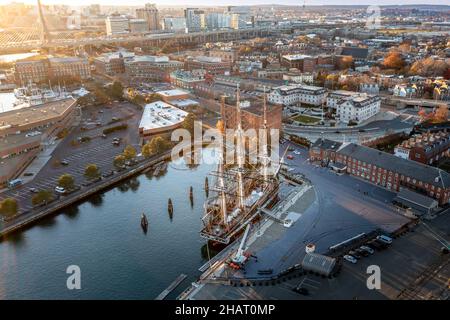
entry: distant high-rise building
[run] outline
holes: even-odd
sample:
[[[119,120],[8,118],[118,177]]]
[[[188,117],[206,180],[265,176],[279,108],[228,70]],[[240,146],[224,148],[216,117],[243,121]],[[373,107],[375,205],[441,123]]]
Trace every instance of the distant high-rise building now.
[[[114,14],[112,15],[107,17],[106,20],[106,31],[108,35],[127,33],[129,30],[129,22],[128,18],[125,17],[118,14]]]
[[[220,13],[214,12],[210,13],[209,12],[206,16],[206,25],[209,31],[210,30],[214,30],[219,29],[219,17]]]
[[[96,16],[101,14],[101,9],[99,4],[91,4],[89,7],[89,11],[90,15],[92,15]]]
[[[148,31],[148,28],[147,21],[143,19],[130,19],[129,22],[129,28],[131,33],[142,33]]]
[[[186,18],[182,17],[165,17],[163,21],[164,26],[164,30],[169,30],[177,32],[182,31],[184,32],[186,29]]]
[[[185,14],[187,31],[190,32],[198,32],[200,31],[206,26],[205,15],[204,11],[197,8],[188,8],[186,9],[185,10]]]
[[[250,7],[244,6],[229,6],[228,8],[228,12],[231,16],[231,28],[236,29],[242,29],[246,28],[251,27],[254,20],[252,16],[251,17]]]
[[[136,10],[136,12],[137,18],[147,20],[148,30],[156,30],[160,29],[159,18],[159,14],[158,9],[157,9],[155,4],[146,3],[144,8],[140,8]]]

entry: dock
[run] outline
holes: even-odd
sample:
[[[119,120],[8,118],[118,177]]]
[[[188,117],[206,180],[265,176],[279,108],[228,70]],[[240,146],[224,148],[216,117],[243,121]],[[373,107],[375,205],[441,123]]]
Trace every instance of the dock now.
[[[187,277],[187,275],[185,274],[180,274],[168,287],[155,298],[155,300],[164,300],[167,296],[171,292],[183,282]]]

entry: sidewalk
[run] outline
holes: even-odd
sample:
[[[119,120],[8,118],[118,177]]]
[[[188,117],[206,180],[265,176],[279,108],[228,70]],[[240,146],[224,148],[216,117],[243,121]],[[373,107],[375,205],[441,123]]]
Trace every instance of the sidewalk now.
[[[49,145],[44,145],[44,150],[40,152],[37,156],[31,163],[22,173],[19,177],[23,182],[24,184],[29,182],[33,180],[40,171],[47,163],[51,158],[53,152],[62,140],[54,140],[49,143]],[[25,176],[24,173],[32,173],[32,176]]]

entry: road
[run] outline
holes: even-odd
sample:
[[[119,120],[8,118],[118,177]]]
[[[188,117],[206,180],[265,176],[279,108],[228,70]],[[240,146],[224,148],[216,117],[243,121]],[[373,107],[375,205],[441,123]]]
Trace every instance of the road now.
[[[286,124],[282,127],[285,133],[291,134],[303,137],[313,142],[320,138],[325,138],[336,141],[343,142],[343,141],[350,142],[358,142],[371,140],[382,137],[389,134],[404,132],[408,134],[410,133],[414,126],[414,119],[405,119],[398,117],[392,120],[381,120],[372,122],[357,128],[339,128],[327,127],[299,126]]]

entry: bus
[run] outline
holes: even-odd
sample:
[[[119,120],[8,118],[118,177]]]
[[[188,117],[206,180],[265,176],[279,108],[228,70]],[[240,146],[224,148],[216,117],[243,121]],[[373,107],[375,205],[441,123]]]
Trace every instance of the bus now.
[[[21,185],[23,181],[20,179],[13,179],[15,180],[10,180],[8,183],[8,188],[10,188],[11,189]]]

